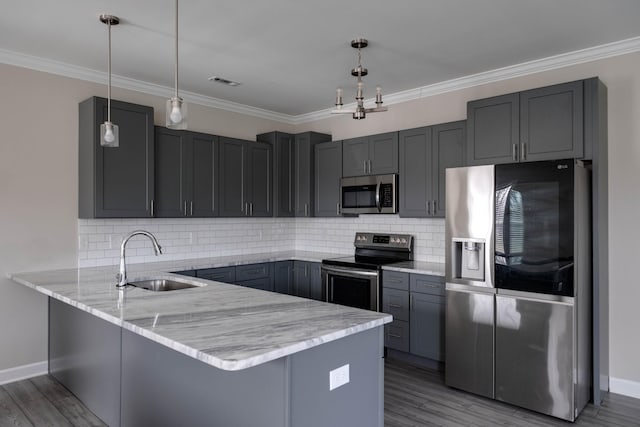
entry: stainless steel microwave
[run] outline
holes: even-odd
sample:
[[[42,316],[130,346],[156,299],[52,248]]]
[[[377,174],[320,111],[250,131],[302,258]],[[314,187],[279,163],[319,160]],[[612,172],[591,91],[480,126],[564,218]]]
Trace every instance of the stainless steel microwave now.
[[[383,213],[392,214],[397,213],[398,203],[397,186],[398,174],[387,174],[385,175],[375,175],[341,178],[341,195],[342,213],[348,214],[375,213]]]

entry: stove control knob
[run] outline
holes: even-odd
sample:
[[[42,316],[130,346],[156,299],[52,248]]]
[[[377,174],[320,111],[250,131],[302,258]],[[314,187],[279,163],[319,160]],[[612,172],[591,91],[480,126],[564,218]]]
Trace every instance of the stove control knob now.
[[[396,237],[391,237],[391,243],[397,243],[398,241]]]
[[[406,244],[407,242],[406,238],[402,238],[401,241],[402,244]]]

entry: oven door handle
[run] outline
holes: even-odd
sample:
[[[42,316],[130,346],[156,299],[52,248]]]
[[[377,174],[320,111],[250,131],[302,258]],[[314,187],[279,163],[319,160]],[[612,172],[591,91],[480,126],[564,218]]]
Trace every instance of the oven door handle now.
[[[331,267],[326,266],[322,266],[322,270],[323,270],[329,273],[334,273],[339,274],[350,277],[373,277],[378,276],[378,271],[366,271],[347,269],[339,268],[331,266]]]
[[[378,210],[378,212],[381,212],[381,199],[380,195],[381,183],[380,181],[377,182],[376,193],[376,206]]]

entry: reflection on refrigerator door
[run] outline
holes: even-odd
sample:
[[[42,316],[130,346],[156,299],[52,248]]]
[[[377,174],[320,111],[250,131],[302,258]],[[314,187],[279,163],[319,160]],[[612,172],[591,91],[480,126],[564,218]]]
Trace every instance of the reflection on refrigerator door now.
[[[572,420],[574,415],[573,375],[574,336],[573,313],[573,298],[564,298],[559,301],[537,299],[535,294],[520,293],[524,296],[496,295],[496,367],[495,378],[497,399],[533,410],[565,419]]]

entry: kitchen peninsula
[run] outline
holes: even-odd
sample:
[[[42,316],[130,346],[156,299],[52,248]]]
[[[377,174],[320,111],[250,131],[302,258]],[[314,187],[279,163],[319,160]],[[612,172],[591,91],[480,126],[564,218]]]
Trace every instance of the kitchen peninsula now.
[[[49,372],[81,399],[90,409],[111,426],[162,425],[279,426],[383,426],[383,325],[392,321],[389,315],[201,279],[183,277],[168,272],[204,265],[202,259],[130,265],[130,281],[153,277],[190,281],[203,286],[167,292],[154,292],[134,287],[119,291],[115,286],[116,266],[14,274],[9,278],[49,296]],[[253,256],[248,262],[279,260],[291,255],[267,255],[262,258]],[[235,264],[230,257],[214,266]]]

